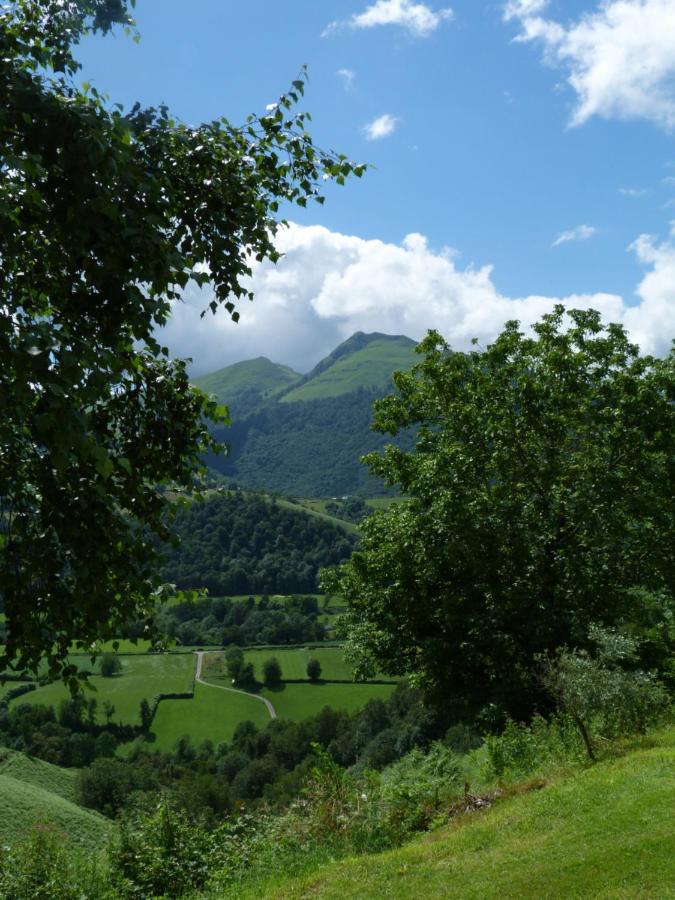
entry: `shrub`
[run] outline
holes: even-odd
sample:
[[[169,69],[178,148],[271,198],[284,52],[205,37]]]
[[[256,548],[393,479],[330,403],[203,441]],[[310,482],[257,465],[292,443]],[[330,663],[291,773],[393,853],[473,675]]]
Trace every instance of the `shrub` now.
[[[192,823],[184,812],[173,809],[163,802],[157,809],[148,814],[140,812],[122,822],[117,836],[110,849],[112,882],[116,891],[115,896],[144,898],[153,897],[166,897],[177,898],[190,895],[205,885],[213,868],[226,866],[226,843],[220,829],[208,830],[199,823]]]
[[[648,724],[657,720],[669,706],[669,693],[652,673],[624,668],[636,660],[638,653],[638,641],[615,630],[592,625],[588,636],[598,646],[594,656],[584,651],[560,651],[556,659],[545,661],[544,682],[560,709],[572,719],[580,732],[589,757],[594,760],[596,753],[596,743],[599,736],[608,737],[645,731]]]
[[[276,657],[270,657],[263,665],[263,678],[265,685],[270,687],[278,685],[282,679],[282,672],[280,664]]]
[[[26,840],[12,847],[0,847],[0,897],[15,900],[80,900],[85,897],[91,900],[101,900],[112,897],[108,890],[104,872],[91,857],[86,857],[64,844],[62,838],[49,829],[42,826],[36,828]]]
[[[118,656],[113,653],[104,653],[101,659],[100,666],[101,675],[104,677],[112,677],[121,672],[122,668],[121,662]]]
[[[320,678],[322,669],[320,662],[315,658],[313,658],[308,661],[306,672],[308,677],[310,681],[316,681]]]

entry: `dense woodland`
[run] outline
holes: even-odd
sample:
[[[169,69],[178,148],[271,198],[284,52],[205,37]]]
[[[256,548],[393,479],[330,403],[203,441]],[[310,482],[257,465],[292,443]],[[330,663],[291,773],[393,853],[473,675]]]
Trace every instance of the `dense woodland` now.
[[[284,507],[274,501],[236,491],[211,497],[202,503],[192,503],[177,510],[173,528],[181,542],[175,548],[167,548],[163,575],[166,580],[186,589],[206,588],[212,595],[274,593],[280,594],[311,593],[317,589],[317,575],[321,568],[338,564],[348,558],[356,542],[355,537],[329,522]]]
[[[292,596],[277,600],[264,595],[257,603],[253,597],[237,600],[226,598],[205,598],[198,603],[188,602],[162,608],[155,619],[159,632],[186,645],[215,645],[296,644],[323,641],[326,630],[318,620],[319,610],[317,599],[310,597],[298,597]]]
[[[214,431],[215,438],[231,447],[228,455],[210,455],[207,464],[245,487],[275,491],[294,496],[318,497],[352,495],[381,496],[389,493],[381,481],[371,476],[358,462],[364,454],[383,448],[392,439],[372,431],[373,403],[383,392],[361,389],[341,396],[289,403],[272,400],[264,401],[256,392],[242,396],[232,408],[232,426]],[[403,433],[397,439],[398,444],[408,448],[412,439]]]

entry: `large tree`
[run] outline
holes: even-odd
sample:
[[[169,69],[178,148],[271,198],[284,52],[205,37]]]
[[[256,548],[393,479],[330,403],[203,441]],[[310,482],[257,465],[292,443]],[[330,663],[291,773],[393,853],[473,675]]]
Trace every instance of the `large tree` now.
[[[430,333],[418,348],[422,358],[410,374],[395,374],[396,394],[376,403],[376,428],[390,434],[417,428],[415,448],[408,453],[394,447],[367,459],[372,470],[409,498],[364,521],[362,543],[349,562],[325,578],[326,587],[348,600],[347,624],[353,655],[364,665],[371,661],[389,674],[413,674],[461,715],[474,715],[481,709],[525,715],[544,699],[536,677],[535,656],[565,645],[584,647],[591,623],[617,624],[631,621],[639,594],[672,596],[674,400],[674,356],[660,360],[641,355],[618,324],[604,327],[595,311],[565,311],[559,306],[525,336],[513,321],[485,352],[453,353],[437,333]]]
[[[155,485],[168,479],[188,488],[203,451],[212,446],[207,424],[225,414],[189,385],[184,363],[170,360],[155,336],[189,281],[213,286],[212,313],[222,305],[236,321],[238,299],[251,297],[245,282],[254,261],[279,258],[273,244],[280,205],[323,200],[319,189],[324,176],[342,183],[349,174],[363,171],[340,156],[316,150],[306,129],[307,116],[294,110],[305,83],[302,78],[268,111],[236,128],[223,118],[194,128],[175,121],[166,108],[124,110],[75,80],[79,67],[73,53],[85,33],[134,27],[129,11],[135,0],[10,0],[0,8],[0,547],[0,593],[8,626],[0,669],[34,667],[46,656],[53,674],[74,675],[65,658],[70,642],[113,637],[122,621],[149,611],[156,581],[153,548],[156,536],[166,537],[166,504]]]

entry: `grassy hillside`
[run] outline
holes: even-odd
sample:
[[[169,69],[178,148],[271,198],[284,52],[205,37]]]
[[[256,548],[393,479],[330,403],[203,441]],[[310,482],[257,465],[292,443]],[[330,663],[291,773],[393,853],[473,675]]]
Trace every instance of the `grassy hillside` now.
[[[237,363],[200,377],[193,379],[193,383],[202,390],[217,397],[220,403],[231,404],[246,392],[256,392],[265,397],[286,388],[302,376],[287,367],[272,362],[263,356],[255,359]]]
[[[660,900],[675,897],[675,831],[672,824],[675,805],[675,729],[655,739],[652,746],[571,774],[541,789],[500,800],[488,811],[466,815],[396,851],[350,859],[326,866],[305,878],[254,886],[252,894],[237,886],[237,897],[314,898],[432,898],[455,897],[465,900],[486,900],[490,898],[652,898]]]
[[[415,360],[414,348],[416,343],[404,336],[368,335],[357,334],[339,347],[297,386],[284,393],[281,402],[288,403],[334,397],[361,389],[386,391],[394,371],[410,369]]]
[[[74,801],[75,770],[66,770],[12,751],[0,750],[0,843],[9,844],[21,839],[37,826],[54,828],[65,839],[85,848],[98,851],[105,847],[112,824],[97,813],[78,807]]]

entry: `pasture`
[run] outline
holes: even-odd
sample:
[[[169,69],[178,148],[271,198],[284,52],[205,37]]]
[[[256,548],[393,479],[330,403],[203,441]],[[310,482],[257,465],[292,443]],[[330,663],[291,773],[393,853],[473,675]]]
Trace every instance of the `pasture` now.
[[[256,698],[202,685],[197,683],[193,700],[164,700],[159,705],[152,727],[155,740],[149,747],[165,751],[171,751],[180,737],[188,735],[194,747],[208,739],[216,743],[230,740],[238,724],[248,719],[262,729],[271,719],[264,705]]]
[[[115,710],[112,721],[127,724],[139,724],[139,703],[144,698],[150,702],[158,693],[183,692],[190,690],[195,666],[195,656],[191,653],[134,655],[119,656],[122,669],[120,674],[106,678],[94,674],[88,681],[95,691],[85,691],[85,699],[95,698],[98,703],[98,721],[105,722],[101,703],[108,700],[114,704]],[[41,704],[58,708],[61,701],[70,697],[69,689],[61,682],[55,682],[42,687],[11,702]]]
[[[336,710],[355,712],[361,709],[372,699],[386,700],[395,688],[394,684],[353,683],[349,684],[321,683],[314,684],[307,682],[301,683],[282,684],[279,688],[273,689],[262,688],[261,694],[272,702],[279,718],[301,721],[320,712],[326,705]]]

